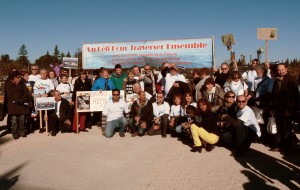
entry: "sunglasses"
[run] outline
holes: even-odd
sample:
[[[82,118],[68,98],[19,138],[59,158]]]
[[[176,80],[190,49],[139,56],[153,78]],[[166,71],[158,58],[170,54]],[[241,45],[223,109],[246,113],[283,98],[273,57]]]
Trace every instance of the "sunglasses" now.
[[[229,68],[220,68],[223,70],[227,70]]]
[[[237,103],[246,103],[246,100],[240,101],[238,99]]]
[[[121,94],[113,94],[113,96],[119,96]]]

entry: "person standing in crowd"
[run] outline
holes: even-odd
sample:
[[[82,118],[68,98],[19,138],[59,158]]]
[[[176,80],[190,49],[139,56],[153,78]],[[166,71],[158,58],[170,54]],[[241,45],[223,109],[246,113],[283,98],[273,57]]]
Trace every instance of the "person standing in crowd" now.
[[[297,80],[288,73],[288,68],[282,63],[277,65],[277,69],[278,77],[275,79],[272,91],[272,99],[270,109],[270,115],[275,117],[276,121],[277,130],[276,139],[274,144],[271,150],[279,150],[278,148],[285,152],[291,151],[292,146],[290,143],[286,143],[293,133],[292,130],[292,122],[294,117],[297,110],[298,101],[298,87]]]
[[[129,117],[129,111],[126,102],[122,99],[120,97],[120,90],[118,89],[113,89],[112,92],[112,100],[107,101],[104,107],[102,115],[102,125],[105,129],[105,134],[104,134],[106,138],[111,138],[113,135],[116,128],[119,128],[119,136],[121,137],[125,137],[126,127],[128,123]],[[124,114],[126,114],[126,118],[125,119]]]
[[[233,71],[232,73],[226,82],[223,87],[225,92],[232,91],[235,93],[235,96],[244,95],[247,97],[248,95],[248,88],[247,84],[243,81],[241,74],[237,71]]]
[[[58,64],[60,63],[55,62],[55,64],[50,64],[50,66],[53,70],[54,71],[56,76],[59,76],[60,75],[60,71],[63,66],[63,64]]]
[[[24,82],[21,82],[21,73],[17,72],[13,72],[10,76],[10,79],[5,86],[5,90],[7,98],[7,110],[11,120],[11,127],[12,135],[14,139],[18,139],[21,135],[21,137],[26,137],[25,115],[29,113],[28,104],[29,106],[29,96],[31,96]]]
[[[254,79],[257,77],[256,68],[259,64],[260,66],[260,60],[258,59],[253,59],[251,65],[252,69],[243,73],[242,76],[243,80],[245,80],[249,89],[251,89],[253,84],[254,84]]]
[[[139,81],[140,85],[141,85],[141,89],[144,91],[145,82],[150,83],[152,82],[147,78],[145,78],[144,73],[143,75],[140,71],[140,68],[139,67],[135,65],[135,66],[132,67],[133,72],[134,74],[134,78]]]
[[[29,113],[25,115],[26,119],[25,121],[26,123],[28,133],[33,133],[35,129],[36,123],[34,119],[35,116],[36,118],[36,113],[33,106],[33,87],[28,80],[29,80],[29,72],[27,71],[22,71],[21,73],[22,77],[22,80],[27,88],[29,93],[28,100],[30,103],[30,105],[28,105]]]
[[[211,105],[211,111],[215,113],[216,112],[217,112],[219,108],[222,104],[224,99],[224,94],[225,94],[223,90],[220,86],[215,84],[215,82],[213,78],[207,78],[205,81],[205,82],[200,91],[200,99],[206,99]]]
[[[38,82],[36,81],[40,80],[41,77],[39,73],[38,75],[39,70],[38,69],[38,65],[32,65],[31,68],[31,75],[30,73],[28,81],[32,84],[30,85],[34,86],[35,82]]]
[[[148,135],[157,135],[161,134],[162,138],[166,138],[167,136],[166,134],[169,121],[168,119],[170,111],[170,105],[166,102],[164,100],[164,93],[163,91],[159,91],[156,95],[156,102],[152,103],[153,115],[153,126],[151,126],[148,130]]]
[[[200,96],[202,86],[203,86],[206,80],[206,79],[210,77],[211,70],[208,68],[201,68],[200,71],[200,78],[201,80],[196,84],[195,89],[195,96],[194,96],[196,101],[198,101],[199,100],[201,95]]]
[[[64,76],[61,76],[61,83],[57,86],[56,90],[58,90],[61,94],[68,95],[72,94],[74,88],[73,85],[68,82],[68,79],[66,75],[62,75]]]
[[[167,62],[163,62],[162,64],[162,68],[161,73],[160,71],[157,78],[156,87],[156,91],[163,91],[165,86],[165,79],[166,75],[168,72],[170,64]]]
[[[44,119],[45,120],[49,120],[49,129],[52,131],[51,136],[56,136],[56,135],[59,130],[63,133],[67,132],[71,132],[71,126],[72,114],[71,107],[68,101],[67,100],[62,98],[60,92],[57,90],[53,90],[55,91],[52,91],[53,96],[55,99],[55,110],[53,110],[49,111],[49,115],[48,118],[45,114]]]
[[[133,94],[134,93],[133,89],[133,85],[136,83],[138,83],[138,81],[134,78],[134,74],[132,70],[133,69],[129,69],[128,71],[127,69],[127,78],[124,78],[122,88],[125,92],[125,95],[129,94]]]
[[[115,87],[116,88],[120,90],[122,90],[122,86],[125,78],[127,78],[127,77],[126,73],[123,73],[122,68],[122,66],[120,64],[116,64],[115,66],[115,70],[111,76],[110,78],[113,83]]]
[[[153,95],[156,93],[156,80],[154,74],[152,72],[151,66],[148,64],[147,63],[144,67],[145,75],[145,79],[144,90],[150,94]]]
[[[221,87],[223,88],[223,87],[225,83],[229,77],[230,76],[230,72],[229,65],[227,63],[223,63],[220,68],[221,70],[221,71],[220,73],[218,69],[214,68],[214,72],[215,82],[217,84]]]
[[[182,124],[185,129],[190,128],[194,143],[194,147],[191,150],[191,152],[197,152],[201,153],[203,147],[205,148],[207,152],[211,152],[214,148],[213,144],[216,144],[218,142],[220,133],[217,124],[217,120],[215,114],[211,112],[211,107],[210,109],[211,104],[205,99],[199,99],[197,103],[200,111],[201,122],[200,123],[194,120],[194,118],[190,121],[186,123]]]
[[[75,82],[72,97],[72,101],[74,105],[75,103],[74,115],[73,120],[73,124],[72,128],[73,132],[77,132],[77,129],[78,123],[76,123],[77,117],[76,111],[77,107],[76,102],[76,93],[82,91],[90,91],[92,87],[92,83],[91,79],[88,78],[87,73],[86,71],[82,70],[80,72],[80,76]],[[80,131],[86,132],[87,131],[86,129],[87,127],[91,127],[91,118],[89,113],[83,112],[79,112],[81,113],[78,113],[79,118],[78,119],[80,127]]]
[[[92,91],[101,91],[99,92],[111,90],[115,88],[114,84],[113,83],[111,79],[110,81],[109,74],[109,70],[104,68],[103,67],[101,74],[103,76],[94,81],[94,83],[92,87]]]
[[[41,78],[35,82],[34,89],[34,90],[38,89],[42,89],[45,90],[45,94],[42,95],[43,97],[47,97],[48,96],[47,93],[48,93],[52,90],[54,90],[54,86],[52,81],[51,80],[47,78],[48,71],[45,69],[41,69],[40,72],[40,76]]]
[[[147,130],[151,125],[152,118],[152,114],[148,114],[153,112],[152,109],[152,105],[149,100],[146,99],[146,93],[143,91],[142,90],[139,94],[139,98],[132,104],[130,112],[130,118],[129,123],[131,134],[132,134],[131,137],[134,137],[138,135],[141,136],[143,136]]]
[[[169,119],[170,117],[169,126],[169,127],[171,131],[171,135],[174,136],[175,134],[175,130],[178,125],[181,124],[182,121],[185,114],[185,111],[182,105],[182,95],[178,94],[180,95],[174,95],[173,100],[173,104],[171,105]]]
[[[247,98],[243,95],[241,95],[237,97],[238,110],[237,113],[237,119],[232,118],[229,114],[223,114],[221,118],[226,122],[233,126],[233,127],[232,131],[231,129],[234,148],[232,152],[232,156],[237,157],[238,157],[244,154],[249,148],[252,142],[257,140],[257,138],[261,136],[261,133],[260,128],[257,122],[257,120],[253,111],[248,105],[247,107]]]
[[[58,81],[58,77],[56,75],[54,71],[49,71],[48,76],[49,74],[49,78],[53,83],[55,89],[56,89],[60,82]]]
[[[164,91],[165,95],[165,101],[169,103],[170,105],[172,104],[173,96],[177,94],[181,94],[182,95],[186,92],[190,91],[189,87],[187,83],[186,79],[184,75],[178,73],[176,67],[170,67],[169,69],[169,73],[167,74],[165,78],[165,82],[166,82]]]

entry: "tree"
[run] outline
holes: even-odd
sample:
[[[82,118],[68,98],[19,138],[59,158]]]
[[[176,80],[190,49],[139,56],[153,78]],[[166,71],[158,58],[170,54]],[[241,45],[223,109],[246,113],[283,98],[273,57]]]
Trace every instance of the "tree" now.
[[[47,53],[39,58],[35,60],[35,64],[36,64],[41,68],[51,69],[50,68],[50,64],[52,64],[60,61],[59,60],[58,58],[57,58],[53,55],[49,55],[49,54],[48,50]]]
[[[55,45],[54,52],[53,56],[57,58],[58,60],[60,57],[60,50],[59,52],[58,47],[59,46]]]
[[[22,46],[20,48],[18,53],[19,57],[17,58],[17,62],[23,67],[27,67],[29,68],[30,61],[28,59],[28,52],[25,45],[23,43]]]
[[[71,55],[69,51],[68,52],[66,56],[67,57],[71,57]]]
[[[8,54],[4,54],[2,55],[1,56],[1,63],[8,64],[12,62],[14,60],[11,60],[9,55]]]
[[[64,56],[65,58],[65,55],[62,51],[60,58],[61,63],[63,59]]]

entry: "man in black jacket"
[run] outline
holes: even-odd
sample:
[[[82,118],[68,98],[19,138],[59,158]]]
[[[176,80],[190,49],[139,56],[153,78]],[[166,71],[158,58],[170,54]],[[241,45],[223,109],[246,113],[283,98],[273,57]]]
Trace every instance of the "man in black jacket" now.
[[[146,95],[144,91],[141,91],[139,95],[139,97],[132,105],[130,113],[130,119],[129,123],[131,132],[133,134],[130,136],[134,137],[138,135],[141,136],[143,136],[148,128],[151,126],[152,116],[152,105],[150,101],[146,99]]]
[[[61,98],[60,92],[56,90],[54,90],[53,93],[53,95],[55,99],[55,110],[49,112],[49,125],[50,130],[52,130],[52,136],[56,136],[56,133],[59,131],[57,130],[61,130],[62,133],[66,132],[70,132],[71,128],[72,113],[70,103],[65,99]],[[47,120],[48,118],[44,118]]]

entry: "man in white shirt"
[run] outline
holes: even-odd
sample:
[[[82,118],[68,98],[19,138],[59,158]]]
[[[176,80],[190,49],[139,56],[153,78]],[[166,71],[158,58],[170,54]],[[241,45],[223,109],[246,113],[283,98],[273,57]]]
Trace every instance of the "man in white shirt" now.
[[[184,75],[180,74],[177,73],[177,70],[175,66],[173,66],[169,68],[169,72],[166,76],[165,78],[165,82],[166,82],[164,90],[165,96],[167,96],[170,90],[173,86],[175,87],[179,87],[179,84],[176,82],[180,81],[186,83],[186,79],[185,79]]]
[[[243,95],[241,95],[237,97],[238,110],[237,115],[237,119],[234,119],[227,114],[222,115],[222,119],[227,122],[233,126],[232,133],[232,134],[234,149],[231,154],[236,157],[243,155],[249,148],[252,142],[256,140],[257,138],[261,136],[261,131],[254,113],[252,109],[248,106],[247,105],[247,98]]]
[[[35,83],[35,82],[39,80],[41,77],[38,73],[38,65],[32,65],[31,68],[31,75],[29,75],[29,79],[28,80],[33,87]]]
[[[41,78],[37,81],[36,81],[34,86],[33,88],[34,90],[41,89],[45,90],[45,94],[49,93],[52,90],[54,90],[54,85],[50,78],[49,80],[47,77],[48,71],[46,69],[42,69],[41,68],[40,73]],[[47,97],[47,95],[42,95],[45,96]]]
[[[161,134],[162,137],[165,138],[167,137],[166,133],[169,122],[168,118],[169,116],[170,111],[170,107],[168,103],[164,101],[164,94],[162,91],[158,91],[160,92],[157,92],[156,102],[152,103],[153,113],[153,122],[154,120],[153,126],[148,129],[148,135],[157,135]]]
[[[254,84],[254,79],[257,77],[256,68],[260,63],[259,59],[254,59],[252,62],[252,70],[247,71],[242,74],[243,79],[245,80],[248,86],[248,89],[251,89],[253,84]]]
[[[125,137],[126,127],[127,123],[128,125],[129,113],[128,106],[124,100],[120,98],[120,90],[118,89],[113,89],[112,92],[112,100],[107,101],[104,107],[104,109],[102,113],[102,127],[105,128],[105,137],[109,138],[112,137],[116,128],[120,128],[119,133],[120,137]],[[126,114],[126,118],[124,117],[124,113]]]

